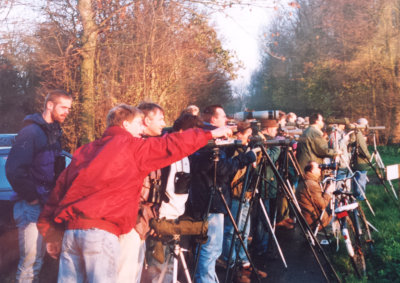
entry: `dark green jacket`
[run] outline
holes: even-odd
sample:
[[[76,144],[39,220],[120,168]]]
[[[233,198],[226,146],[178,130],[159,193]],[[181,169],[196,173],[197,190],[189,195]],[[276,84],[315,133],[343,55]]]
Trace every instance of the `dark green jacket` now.
[[[323,158],[328,157],[333,157],[337,154],[336,150],[329,148],[327,140],[323,138],[323,134],[319,129],[312,125],[304,131],[299,140],[297,150],[297,158],[301,169],[304,173],[304,168],[309,161],[314,161],[320,164],[323,162]]]
[[[265,172],[266,180],[262,180],[261,193],[262,198],[276,198],[277,190],[277,186],[278,184],[277,179],[273,172],[272,168],[268,165],[265,169]],[[281,148],[277,146],[273,146],[275,147],[271,147],[267,148],[267,152],[271,159],[274,164],[276,164],[281,152]],[[273,139],[273,137],[265,136],[269,140]]]
[[[352,135],[351,144],[353,148],[352,164],[352,168],[355,170],[362,171],[367,171],[369,167],[369,163],[368,161],[370,160],[371,156],[368,150],[368,145],[367,147],[366,139],[363,135],[361,131],[357,131],[356,135]]]

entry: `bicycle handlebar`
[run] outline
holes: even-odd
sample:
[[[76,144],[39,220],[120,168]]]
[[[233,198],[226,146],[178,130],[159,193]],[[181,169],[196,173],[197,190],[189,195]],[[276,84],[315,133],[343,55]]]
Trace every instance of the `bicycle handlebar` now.
[[[335,181],[335,182],[339,181],[343,181],[354,178],[355,174],[360,171],[354,171],[353,174],[344,178],[338,179],[334,177],[326,177],[322,182],[322,184],[324,184],[329,181]]]

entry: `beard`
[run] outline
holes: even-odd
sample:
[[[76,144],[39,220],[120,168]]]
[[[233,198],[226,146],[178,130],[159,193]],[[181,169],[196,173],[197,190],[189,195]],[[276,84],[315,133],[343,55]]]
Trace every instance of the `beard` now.
[[[56,121],[60,123],[63,123],[66,118],[66,115],[62,115],[56,112],[56,111],[52,111],[54,112],[51,112],[51,116],[53,121]]]

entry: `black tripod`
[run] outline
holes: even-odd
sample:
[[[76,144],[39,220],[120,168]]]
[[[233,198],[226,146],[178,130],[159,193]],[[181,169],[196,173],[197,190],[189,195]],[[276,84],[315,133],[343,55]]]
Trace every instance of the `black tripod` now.
[[[246,230],[249,220],[252,208],[257,204],[260,206],[262,213],[267,224],[267,226],[273,238],[278,250],[284,265],[287,269],[287,264],[275,234],[274,229],[272,225],[265,206],[261,197],[261,193],[258,189],[262,182],[268,182],[263,173],[265,170],[265,162],[261,162],[256,173],[251,176],[253,177],[257,177],[252,193],[250,207],[247,214],[244,226],[242,229],[242,233]],[[232,262],[232,258],[233,250],[236,245],[236,238],[237,234],[235,232],[232,236],[232,239],[228,258],[227,262],[228,266],[225,279],[225,283],[231,282],[231,276],[234,272],[234,268],[231,273],[232,264],[235,269],[239,258],[240,248],[239,246],[236,251],[236,257],[233,265]],[[242,217],[242,205],[244,201],[244,196],[246,192],[251,191],[250,184],[251,186],[251,178],[250,178],[252,166],[250,164],[247,168],[238,210],[236,219],[238,219],[238,223],[241,215]]]
[[[241,235],[235,221],[224,196],[223,192],[221,187],[217,186],[217,173],[218,163],[220,160],[220,153],[218,147],[215,147],[212,149],[213,153],[212,157],[214,165],[213,184],[211,188],[211,192],[207,209],[204,217],[204,221],[207,221],[210,211],[212,202],[214,197],[218,193],[230,219],[234,228],[236,234],[239,240],[241,245],[244,250],[252,268],[256,275],[259,282],[262,282],[257,272],[257,270],[252,260]],[[195,265],[193,275],[195,274],[199,261],[201,244],[199,244],[196,250],[197,252],[195,261]]]

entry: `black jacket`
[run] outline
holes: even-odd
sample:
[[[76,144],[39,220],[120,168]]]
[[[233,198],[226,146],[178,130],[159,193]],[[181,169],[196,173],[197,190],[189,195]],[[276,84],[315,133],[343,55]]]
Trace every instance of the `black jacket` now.
[[[206,146],[190,156],[191,168],[190,170],[192,175],[190,186],[189,197],[192,213],[195,218],[202,218],[206,215],[211,193],[211,188],[213,187],[214,173],[213,148]],[[256,160],[255,154],[251,151],[246,153],[242,153],[234,157],[232,157],[227,154],[227,150],[219,148],[219,160],[217,164],[216,176],[217,186],[221,188],[228,205],[231,203],[231,193],[230,184],[234,175],[240,169]],[[220,196],[217,192],[213,197],[211,206],[210,213],[227,213]],[[206,124],[206,129],[214,129],[215,127]]]

